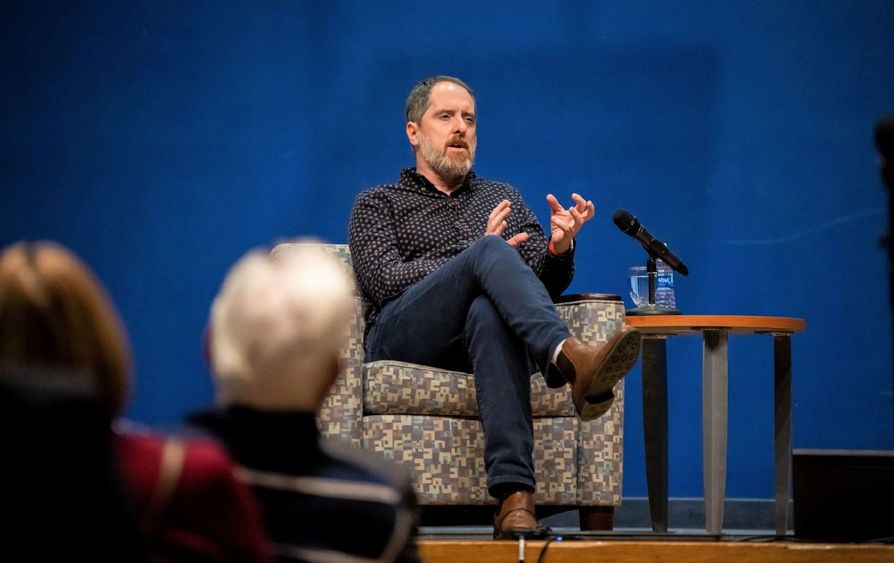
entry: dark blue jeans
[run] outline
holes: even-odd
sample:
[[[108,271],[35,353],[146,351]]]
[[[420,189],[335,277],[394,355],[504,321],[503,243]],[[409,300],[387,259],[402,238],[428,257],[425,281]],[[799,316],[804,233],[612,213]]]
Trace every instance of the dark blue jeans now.
[[[485,463],[491,495],[501,484],[519,484],[533,488],[535,484],[533,468],[533,428],[530,401],[530,377],[535,364],[545,375],[554,349],[571,334],[558,316],[547,290],[514,248],[498,236],[485,236],[383,307],[366,340],[367,361],[388,359],[422,364],[440,368],[474,373],[478,405],[485,435]]]

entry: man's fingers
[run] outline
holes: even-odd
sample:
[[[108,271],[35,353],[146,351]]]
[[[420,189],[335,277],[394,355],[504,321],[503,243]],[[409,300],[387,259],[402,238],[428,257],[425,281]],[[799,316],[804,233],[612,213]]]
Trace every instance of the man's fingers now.
[[[488,225],[485,235],[502,235],[508,225],[506,221],[502,221],[498,223],[491,223]]]
[[[575,202],[575,207],[583,216],[585,221],[592,217],[595,213],[595,207],[592,200],[584,200],[580,195],[575,193],[571,195]]]
[[[565,210],[558,201],[553,194],[547,194],[546,199],[552,212],[562,212]]]
[[[491,213],[491,215],[498,213],[510,206],[510,204],[509,200],[504,199],[498,204],[497,204]]]
[[[582,212],[584,216],[584,220],[588,220],[595,215],[595,206],[591,200],[588,200],[585,205],[584,211],[583,209]]]
[[[509,200],[504,199],[492,210],[489,216],[489,219],[492,219],[496,217],[501,214],[505,214],[509,212],[510,204]]]
[[[493,209],[488,218],[486,230],[486,234],[502,234],[507,225],[505,220],[511,212],[510,201],[504,199]]]
[[[502,222],[505,221],[509,214],[509,210],[507,209],[503,211],[490,218],[489,223],[493,225],[497,225]]]
[[[511,246],[515,247],[515,246],[528,240],[529,236],[527,232],[523,232],[514,236],[507,240],[507,243]]]

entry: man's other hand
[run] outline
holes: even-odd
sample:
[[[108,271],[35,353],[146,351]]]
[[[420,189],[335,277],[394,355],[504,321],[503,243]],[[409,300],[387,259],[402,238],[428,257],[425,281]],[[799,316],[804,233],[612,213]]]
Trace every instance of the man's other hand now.
[[[595,207],[591,200],[585,200],[577,193],[572,194],[575,205],[565,209],[551,193],[546,196],[551,211],[550,222],[551,232],[550,236],[551,250],[558,255],[567,254],[571,249],[572,241],[584,223],[592,218],[595,214]]]
[[[497,235],[502,237],[504,232],[508,225],[506,219],[511,211],[511,204],[509,200],[504,199],[499,203],[489,215],[485,235]],[[514,247],[528,239],[529,235],[525,232],[521,232],[508,239],[507,243]]]

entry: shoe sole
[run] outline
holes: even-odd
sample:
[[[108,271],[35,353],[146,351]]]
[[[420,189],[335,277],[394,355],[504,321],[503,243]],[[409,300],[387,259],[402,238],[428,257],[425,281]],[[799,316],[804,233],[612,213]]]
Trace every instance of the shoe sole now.
[[[575,406],[580,418],[585,421],[596,419],[604,414],[609,410],[614,399],[612,388],[629,373],[638,360],[641,348],[641,335],[638,330],[629,330],[624,336],[615,343],[601,369],[591,379],[589,389],[584,393],[581,401]]]

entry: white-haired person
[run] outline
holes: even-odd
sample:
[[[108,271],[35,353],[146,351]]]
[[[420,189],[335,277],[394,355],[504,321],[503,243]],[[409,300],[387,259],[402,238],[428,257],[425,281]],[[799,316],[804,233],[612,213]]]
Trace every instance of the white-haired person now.
[[[209,355],[217,393],[216,407],[190,416],[191,425],[220,439],[240,466],[240,476],[254,488],[275,554],[285,561],[334,561],[339,560],[418,561],[417,535],[418,515],[411,474],[405,468],[358,449],[321,438],[316,422],[317,412],[343,366],[338,353],[344,344],[352,308],[353,282],[343,271],[336,259],[304,238],[274,259],[260,249],[248,253],[231,268],[213,303],[210,316]]]

